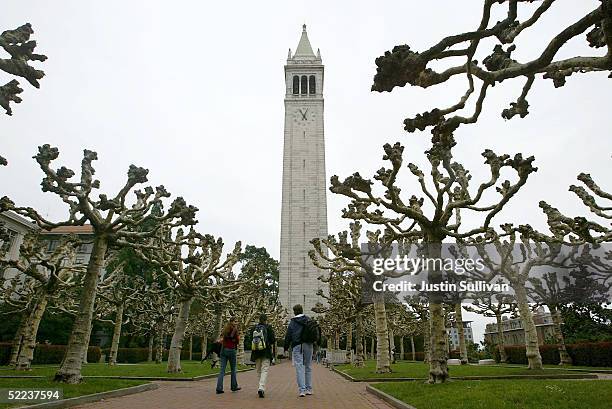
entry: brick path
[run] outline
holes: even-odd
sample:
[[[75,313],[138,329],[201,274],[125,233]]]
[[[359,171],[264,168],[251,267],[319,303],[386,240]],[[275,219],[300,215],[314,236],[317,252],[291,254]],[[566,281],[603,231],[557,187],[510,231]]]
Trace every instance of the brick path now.
[[[297,408],[312,409],[390,409],[387,404],[365,392],[365,383],[352,383],[321,365],[313,364],[313,395],[300,398],[297,393],[294,369],[289,362],[270,367],[265,399],[257,398],[257,384],[255,370],[238,374],[238,381],[243,390],[233,393],[229,389],[229,375],[225,379],[225,394],[215,395],[216,378],[192,382],[159,382],[160,388],[155,390],[85,405],[78,408],[86,409],[197,409],[201,408],[212,409],[230,408],[235,409],[293,409]]]

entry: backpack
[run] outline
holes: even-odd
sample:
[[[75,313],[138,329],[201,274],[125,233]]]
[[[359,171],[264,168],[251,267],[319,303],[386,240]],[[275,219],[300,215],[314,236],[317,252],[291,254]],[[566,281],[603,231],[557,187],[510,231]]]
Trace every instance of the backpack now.
[[[321,330],[319,325],[317,321],[309,317],[308,317],[305,323],[303,324],[303,328],[301,336],[301,342],[306,343],[310,343],[314,344],[319,342],[321,338]]]
[[[265,325],[257,325],[254,329],[252,335],[252,345],[251,347],[252,351],[258,351],[265,350],[267,345],[266,344],[266,337],[267,333]]]

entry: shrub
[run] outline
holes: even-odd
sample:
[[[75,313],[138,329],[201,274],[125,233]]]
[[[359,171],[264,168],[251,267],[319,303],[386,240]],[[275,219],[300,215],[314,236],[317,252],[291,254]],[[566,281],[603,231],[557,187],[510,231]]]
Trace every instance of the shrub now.
[[[34,351],[34,355],[32,364],[60,364],[64,357],[67,347],[66,345],[56,345],[38,344]],[[9,362],[12,343],[0,343],[0,365],[7,365]],[[101,351],[99,347],[95,346],[89,346],[87,357],[88,362],[99,362],[101,355]]]
[[[572,360],[574,365],[599,367],[597,366],[612,366],[612,342],[592,342],[586,343],[569,344],[565,346]],[[519,364],[527,364],[526,349],[524,345],[509,345],[505,347],[508,363]],[[560,363],[560,359],[557,345],[544,344],[539,347],[543,363],[555,365]],[[494,352],[496,361],[500,361],[499,351],[495,348]]]

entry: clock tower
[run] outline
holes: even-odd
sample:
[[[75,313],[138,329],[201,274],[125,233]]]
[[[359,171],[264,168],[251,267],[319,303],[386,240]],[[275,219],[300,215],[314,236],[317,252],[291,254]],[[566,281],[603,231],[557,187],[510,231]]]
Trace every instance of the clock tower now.
[[[327,226],[326,185],[324,132],[324,102],[323,98],[324,70],[320,53],[314,54],[304,25],[299,43],[294,53],[289,49],[287,62],[284,68],[286,91],[284,102],[285,108],[282,196],[279,296],[281,304],[290,311],[294,304],[303,304],[305,314],[312,314],[311,308],[318,302],[325,304],[327,300],[317,295],[318,289],[327,294],[327,286],[316,278],[323,273],[313,265],[308,255],[308,251],[313,248],[309,241],[315,238],[326,238],[328,234]]]

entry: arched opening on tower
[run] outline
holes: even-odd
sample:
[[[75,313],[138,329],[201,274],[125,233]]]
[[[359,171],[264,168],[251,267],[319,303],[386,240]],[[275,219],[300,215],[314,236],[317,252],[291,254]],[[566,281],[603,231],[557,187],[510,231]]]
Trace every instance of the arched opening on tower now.
[[[293,80],[292,93],[297,95],[299,92],[300,81],[299,76],[295,75],[294,77],[293,75]]]
[[[308,90],[308,79],[306,75],[303,75],[301,78],[301,94],[307,94]]]
[[[309,77],[309,94],[315,94],[316,92],[316,82],[314,74]]]

